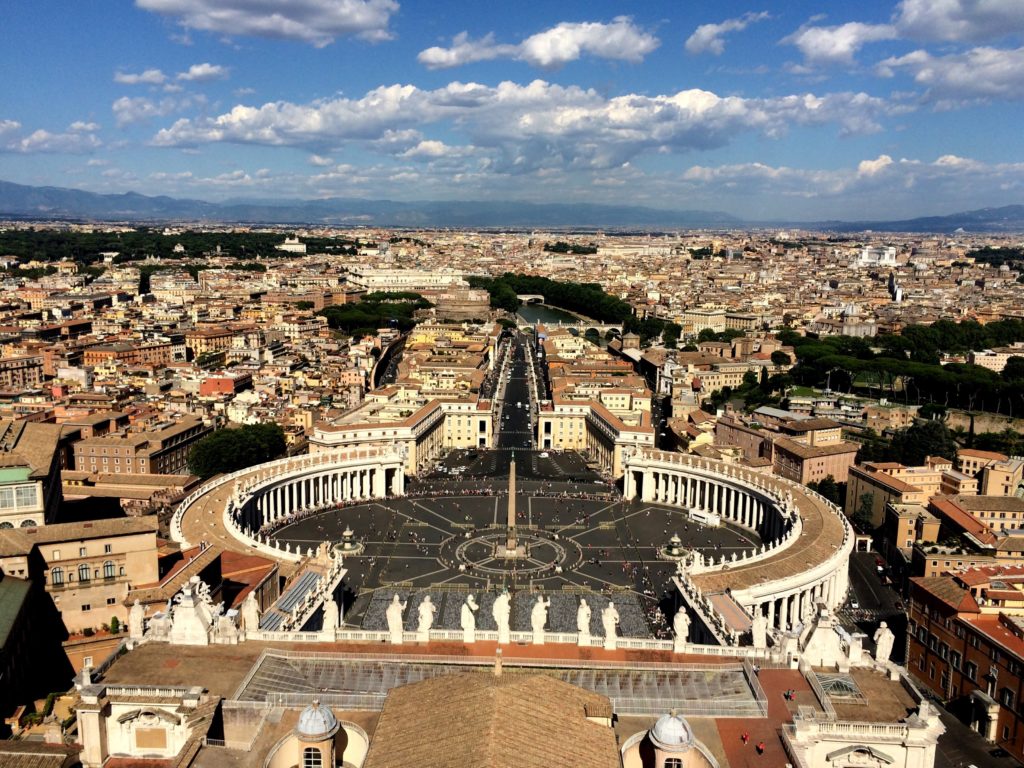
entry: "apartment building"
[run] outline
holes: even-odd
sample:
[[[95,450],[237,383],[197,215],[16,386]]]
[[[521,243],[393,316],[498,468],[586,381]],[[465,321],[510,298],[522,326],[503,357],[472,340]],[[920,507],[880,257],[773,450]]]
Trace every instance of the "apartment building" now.
[[[137,517],[54,524],[43,527],[0,530],[0,567],[4,572],[42,584],[57,606],[68,632],[78,632],[88,627],[94,628],[114,617],[126,622],[128,607],[126,603],[130,587],[158,581],[156,517]]]
[[[0,359],[0,390],[20,390],[37,388],[43,381],[43,354],[6,357]]]
[[[196,416],[185,416],[176,422],[166,423],[145,431],[126,431],[79,440],[74,446],[74,470],[81,472],[98,472],[120,474],[187,474],[187,461],[188,455],[195,443],[213,431],[212,427]]]

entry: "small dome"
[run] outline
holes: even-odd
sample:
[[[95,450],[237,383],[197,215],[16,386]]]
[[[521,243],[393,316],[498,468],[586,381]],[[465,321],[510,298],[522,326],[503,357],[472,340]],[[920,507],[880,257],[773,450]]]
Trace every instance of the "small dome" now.
[[[337,731],[339,727],[338,721],[329,707],[321,705],[319,701],[314,700],[312,704],[303,710],[299,716],[296,728],[296,734],[301,740],[313,742],[323,740],[333,736]]]
[[[660,717],[650,732],[650,737],[655,746],[666,751],[683,751],[693,745],[693,733],[688,723],[682,716],[673,712]]]

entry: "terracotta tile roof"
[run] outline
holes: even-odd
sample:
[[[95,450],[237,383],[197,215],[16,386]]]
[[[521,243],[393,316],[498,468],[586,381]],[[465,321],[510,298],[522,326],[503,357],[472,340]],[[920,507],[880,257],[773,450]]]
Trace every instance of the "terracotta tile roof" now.
[[[490,671],[440,677],[393,689],[387,697],[364,764],[365,768],[392,768],[414,764],[418,768],[464,768],[471,765],[498,768],[617,768],[621,765],[613,729],[585,719],[589,716],[611,717],[609,699],[544,675],[507,672],[497,677]]]
[[[960,613],[979,613],[980,609],[976,601],[970,593],[957,584],[951,576],[937,576],[935,577],[913,577],[910,581],[920,589],[944,603]]]

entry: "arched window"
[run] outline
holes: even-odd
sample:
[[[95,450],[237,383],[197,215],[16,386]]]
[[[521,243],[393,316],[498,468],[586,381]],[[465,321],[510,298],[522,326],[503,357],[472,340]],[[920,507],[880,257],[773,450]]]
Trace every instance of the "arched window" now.
[[[681,758],[667,758],[664,764],[665,768],[683,768],[683,763]]]
[[[20,527],[23,528],[37,527],[37,523],[34,520],[28,519],[21,521]]]
[[[64,581],[64,574],[63,569],[59,567],[56,567],[51,570],[51,585],[56,586],[62,585]]]
[[[89,566],[85,564],[81,564],[78,569],[78,577],[80,582],[88,582],[90,579],[90,570]]]
[[[103,577],[106,579],[111,579],[115,577],[115,564],[111,561],[105,561],[103,565]]]
[[[308,747],[303,750],[303,757],[302,768],[322,768],[322,756],[319,749]]]
[[[14,526],[9,522],[0,522],[0,529],[12,529]]]

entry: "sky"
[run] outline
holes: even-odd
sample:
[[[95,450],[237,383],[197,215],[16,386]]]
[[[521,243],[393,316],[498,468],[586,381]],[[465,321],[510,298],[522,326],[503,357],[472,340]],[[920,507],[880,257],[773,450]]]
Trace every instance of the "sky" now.
[[[896,219],[1024,202],[1024,0],[833,0],[584,2],[447,0],[6,0],[0,40],[0,179],[19,183],[223,201],[350,197],[401,200],[497,200],[606,203],[723,211],[747,220]]]

